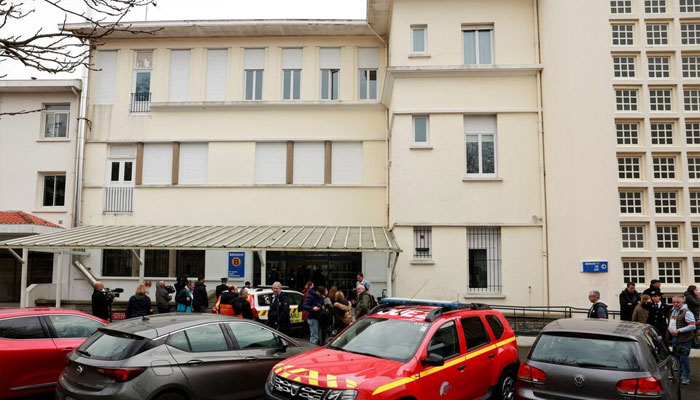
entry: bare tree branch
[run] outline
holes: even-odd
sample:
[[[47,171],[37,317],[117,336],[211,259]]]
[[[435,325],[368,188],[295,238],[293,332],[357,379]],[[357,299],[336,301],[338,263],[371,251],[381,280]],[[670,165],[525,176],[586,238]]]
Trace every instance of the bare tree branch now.
[[[39,109],[27,110],[23,110],[11,112],[0,112],[0,119],[4,116],[14,116],[19,115],[30,114],[43,111],[45,109],[41,108]]]

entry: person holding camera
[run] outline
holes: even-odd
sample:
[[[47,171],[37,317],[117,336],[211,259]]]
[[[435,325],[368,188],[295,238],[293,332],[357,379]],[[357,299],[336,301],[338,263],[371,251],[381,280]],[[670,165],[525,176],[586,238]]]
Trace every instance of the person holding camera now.
[[[94,290],[92,296],[92,315],[93,315],[104,320],[109,320],[109,307],[107,299],[103,289],[104,289],[102,282],[98,281],[93,284]]]
[[[166,285],[165,281],[161,280],[158,284],[156,288],[156,300],[158,313],[169,313],[169,303],[173,297],[169,294],[175,292],[175,290],[172,286]]]

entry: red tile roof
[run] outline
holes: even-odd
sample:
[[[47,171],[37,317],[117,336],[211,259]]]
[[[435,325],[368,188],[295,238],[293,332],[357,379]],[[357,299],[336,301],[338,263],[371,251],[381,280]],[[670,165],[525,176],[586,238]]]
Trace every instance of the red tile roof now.
[[[57,228],[61,228],[60,226],[52,223],[43,219],[37,217],[20,211],[0,211],[0,225],[9,224],[28,224],[45,226]]]

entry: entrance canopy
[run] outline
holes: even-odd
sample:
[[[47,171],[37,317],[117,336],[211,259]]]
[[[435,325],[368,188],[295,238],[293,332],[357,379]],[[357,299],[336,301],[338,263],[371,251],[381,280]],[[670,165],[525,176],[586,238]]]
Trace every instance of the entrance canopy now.
[[[319,226],[168,226],[112,225],[110,226],[86,226],[5,241],[0,241],[0,248],[11,248],[73,250],[78,249],[125,249],[136,250],[140,249],[155,250],[175,249],[196,250],[231,249],[262,251],[322,251],[347,252],[368,251],[394,253],[401,252],[391,232],[383,227]]]

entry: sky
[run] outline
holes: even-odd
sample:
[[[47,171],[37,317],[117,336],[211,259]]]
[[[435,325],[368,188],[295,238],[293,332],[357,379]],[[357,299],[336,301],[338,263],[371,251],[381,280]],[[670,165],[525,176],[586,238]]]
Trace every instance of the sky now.
[[[157,0],[157,5],[139,9],[129,14],[125,21],[151,21],[224,19],[364,19],[366,15],[366,0]],[[26,9],[35,8],[35,12],[14,25],[4,28],[0,35],[4,37],[9,34],[31,35],[40,28],[45,32],[53,32],[57,30],[57,25],[63,22],[64,14],[41,0],[10,0],[10,4],[23,2]],[[28,79],[34,77],[38,79],[55,79],[80,78],[82,73],[78,71],[72,74],[49,74],[25,67],[19,62],[7,61],[0,63],[0,75],[8,74],[4,79]],[[76,10],[84,8],[83,0],[62,0],[62,4]],[[73,19],[67,22],[81,22]]]

